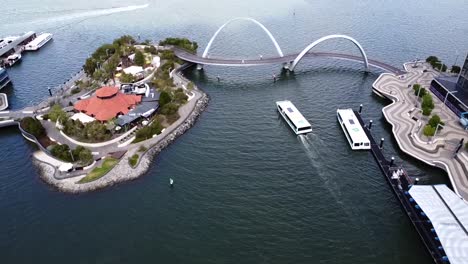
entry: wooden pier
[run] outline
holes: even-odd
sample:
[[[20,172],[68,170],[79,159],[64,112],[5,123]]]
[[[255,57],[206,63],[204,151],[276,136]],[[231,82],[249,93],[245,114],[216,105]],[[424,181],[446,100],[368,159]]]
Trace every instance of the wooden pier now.
[[[439,240],[432,224],[429,218],[424,213],[410,195],[408,191],[411,187],[415,183],[413,179],[409,177],[404,169],[400,166],[395,166],[393,159],[390,161],[385,158],[379,145],[374,139],[368,126],[366,126],[359,112],[355,110],[355,114],[362,126],[371,143],[371,151],[381,170],[398,200],[402,208],[405,212],[417,231],[435,263],[450,263],[442,246]],[[396,177],[391,177],[399,171],[402,176]]]

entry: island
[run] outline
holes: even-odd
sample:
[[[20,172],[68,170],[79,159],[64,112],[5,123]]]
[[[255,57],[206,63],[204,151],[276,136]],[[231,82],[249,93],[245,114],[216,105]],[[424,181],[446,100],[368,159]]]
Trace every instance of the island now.
[[[24,138],[36,144],[39,149],[33,153],[33,161],[37,168],[42,179],[63,192],[77,193],[97,190],[121,182],[135,179],[146,172],[155,156],[192,126],[209,102],[209,97],[192,82],[184,77],[182,71],[193,64],[185,63],[176,57],[172,51],[174,47],[195,53],[198,47],[197,43],[184,38],[167,38],[155,44],[148,40],[142,42],[136,41],[132,36],[124,35],[111,43],[100,46],[85,62],[82,70],[56,90],[49,90],[50,98],[36,105],[17,111],[9,111],[2,114],[0,126],[17,125]]]

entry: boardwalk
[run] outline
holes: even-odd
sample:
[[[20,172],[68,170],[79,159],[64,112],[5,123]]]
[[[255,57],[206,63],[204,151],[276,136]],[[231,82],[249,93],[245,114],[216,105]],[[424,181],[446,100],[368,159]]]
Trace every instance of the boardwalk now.
[[[212,58],[204,58],[195,54],[193,54],[182,49],[174,47],[173,49],[176,56],[185,61],[205,65],[230,66],[244,67],[251,66],[275,64],[290,64],[300,53],[285,55],[282,57],[274,57],[251,59],[234,59]],[[362,57],[353,55],[329,52],[308,52],[305,57],[312,58],[333,58],[353,61],[361,63],[363,62]],[[385,63],[370,59],[369,60],[369,65],[376,68],[399,75],[404,74],[404,70]]]
[[[429,218],[422,212],[420,208],[411,197],[408,191],[415,182],[404,172],[403,168],[397,166],[393,164],[385,158],[380,148],[379,144],[376,143],[369,129],[365,125],[359,113],[355,112],[356,116],[363,127],[365,132],[371,143],[371,151],[381,170],[388,182],[393,192],[400,203],[402,208],[415,228],[429,252],[435,263],[447,263],[445,260],[446,254],[439,239],[436,238],[437,234],[432,233],[433,227]],[[404,174],[398,178],[392,177],[393,173],[398,170],[402,170]]]
[[[409,155],[414,157],[432,166],[439,167],[447,172],[455,192],[464,198],[468,200],[468,153],[462,149],[458,154],[454,156],[455,149],[462,138],[465,138],[465,143],[468,139],[468,134],[459,124],[458,118],[435,96],[433,96],[435,107],[432,113],[439,115],[445,124],[443,129],[439,130],[434,138],[428,138],[424,136],[422,132],[423,128],[428,121],[428,117],[423,116],[419,108],[420,103],[417,99],[412,88],[410,86],[415,83],[419,83],[424,87],[428,88],[432,80],[437,74],[429,65],[421,64],[416,68],[406,64],[408,72],[404,78],[399,78],[391,74],[383,74],[373,83],[373,88],[376,93],[393,101],[391,104],[383,108],[382,112],[387,121],[392,125],[392,131],[401,150]]]

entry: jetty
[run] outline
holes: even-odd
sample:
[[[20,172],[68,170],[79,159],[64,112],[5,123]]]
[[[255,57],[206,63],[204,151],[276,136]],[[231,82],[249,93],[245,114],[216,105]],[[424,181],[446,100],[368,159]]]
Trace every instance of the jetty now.
[[[444,240],[439,233],[445,232],[440,226],[434,226],[433,223],[438,219],[434,219],[434,214],[431,215],[424,212],[430,209],[428,206],[422,206],[417,203],[422,202],[428,203],[428,199],[419,199],[412,197],[412,193],[416,193],[413,188],[417,181],[408,175],[402,166],[397,166],[394,162],[394,157],[389,162],[382,153],[383,141],[377,143],[371,134],[372,122],[367,125],[364,122],[359,111],[355,111],[356,116],[363,128],[371,143],[371,151],[378,165],[399,202],[401,207],[406,214],[418,233],[435,263],[461,263],[456,261],[451,261],[443,245]],[[468,241],[468,235],[463,224],[458,221],[460,225],[460,230],[464,230],[465,233],[461,232],[457,235]],[[456,194],[449,190],[452,194],[465,204],[468,209],[468,205],[459,197]],[[457,219],[457,215],[453,214],[453,223]],[[437,204],[437,201],[431,200],[429,203]],[[432,188],[434,186],[423,186]],[[444,202],[439,202],[439,204],[444,204]],[[449,239],[447,236],[445,239]]]

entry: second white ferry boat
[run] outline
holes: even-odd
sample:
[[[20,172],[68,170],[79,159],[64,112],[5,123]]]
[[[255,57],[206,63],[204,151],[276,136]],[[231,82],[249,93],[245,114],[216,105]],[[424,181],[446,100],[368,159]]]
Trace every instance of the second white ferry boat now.
[[[310,124],[297,109],[290,101],[285,100],[285,101],[276,101],[277,108],[279,112],[291,128],[297,135],[304,134],[312,132],[312,129]]]
[[[34,39],[25,46],[25,50],[28,51],[35,51],[39,49],[52,39],[52,36],[54,36],[50,33],[41,33]]]
[[[355,115],[354,111],[351,109],[337,109],[337,117],[339,122],[350,145],[353,150],[358,150],[369,149],[371,148],[369,139],[368,138],[359,121]]]

